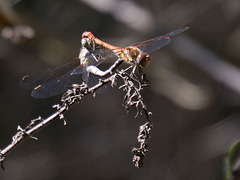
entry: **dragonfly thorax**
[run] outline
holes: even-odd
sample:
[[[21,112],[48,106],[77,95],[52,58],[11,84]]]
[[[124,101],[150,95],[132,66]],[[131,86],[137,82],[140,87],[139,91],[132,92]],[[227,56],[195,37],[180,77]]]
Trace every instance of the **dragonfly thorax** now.
[[[128,47],[123,50],[119,52],[118,53],[124,61],[131,63],[137,63],[136,60],[138,55],[141,53],[139,49],[135,47]]]
[[[147,67],[150,63],[151,59],[150,60],[150,55],[146,53],[143,53],[139,48],[132,46],[134,47],[127,47],[124,52],[124,54],[123,52],[124,56],[123,59],[131,63],[134,63],[139,65],[143,67]]]
[[[86,66],[87,66],[89,61],[88,57],[90,53],[88,49],[84,47],[82,48],[81,49],[79,55],[80,64]]]

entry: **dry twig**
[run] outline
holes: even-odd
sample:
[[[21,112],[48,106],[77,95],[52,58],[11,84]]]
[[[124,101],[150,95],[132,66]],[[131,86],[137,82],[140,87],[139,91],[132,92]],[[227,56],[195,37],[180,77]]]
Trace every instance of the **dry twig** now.
[[[145,157],[147,150],[146,140],[149,138],[150,131],[152,127],[152,123],[149,119],[149,115],[152,113],[148,111],[141,95],[140,92],[143,88],[150,85],[148,81],[144,78],[135,78],[127,73],[128,67],[127,69],[116,72],[106,79],[100,80],[98,84],[91,88],[89,88],[84,82],[80,85],[74,83],[61,98],[62,104],[57,104],[52,107],[57,109],[57,111],[45,119],[39,117],[31,121],[29,125],[24,129],[18,126],[17,133],[13,136],[12,141],[9,145],[0,151],[0,165],[4,170],[3,162],[7,154],[10,152],[26,139],[29,138],[36,140],[38,139],[34,137],[33,138],[33,134],[45,127],[51,123],[55,120],[59,118],[64,120],[64,116],[63,113],[67,111],[73,105],[77,102],[81,102],[82,98],[87,95],[91,93],[95,96],[95,91],[107,83],[111,83],[111,87],[117,85],[117,78],[121,79],[124,83],[119,88],[126,92],[124,99],[123,104],[128,112],[130,107],[136,107],[137,111],[136,117],[140,114],[144,113],[146,117],[147,121],[144,125],[140,126],[138,138],[138,142],[140,143],[140,148],[133,148],[132,152],[134,153],[133,161],[136,167],[141,167],[143,164],[143,160]],[[65,120],[63,124],[66,124]]]

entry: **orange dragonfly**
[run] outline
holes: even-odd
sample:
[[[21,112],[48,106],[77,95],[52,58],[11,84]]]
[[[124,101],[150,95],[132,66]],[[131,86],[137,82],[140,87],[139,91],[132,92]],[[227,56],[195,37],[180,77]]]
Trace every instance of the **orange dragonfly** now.
[[[64,64],[57,67],[48,71],[36,75],[24,76],[20,82],[20,86],[24,88],[31,89],[32,91],[31,95],[35,98],[46,98],[60,94],[64,93],[67,89],[67,88],[73,84],[79,84],[83,81],[86,82],[89,87],[91,87],[95,85],[99,82],[99,78],[108,74],[114,69],[117,64],[116,62],[106,71],[102,71],[96,67],[109,57],[117,56],[118,60],[127,62],[135,65],[134,67],[140,66],[141,67],[147,67],[151,61],[149,53],[150,53],[159,49],[166,45],[171,41],[170,37],[183,32],[189,28],[187,27],[182,28],[162,36],[157,37],[146,41],[141,42],[131,46],[124,48],[117,47],[104,42],[97,38],[90,32],[84,32],[82,35],[81,46],[82,46],[79,54],[78,61],[75,61]]]
[[[90,44],[96,45],[96,44],[113,51],[118,57],[120,59],[128,63],[136,65],[134,67],[133,74],[134,72],[136,67],[140,66],[141,67],[146,67],[150,64],[151,60],[149,53],[153,52],[165,46],[170,43],[171,39],[170,37],[186,31],[190,27],[185,27],[180,29],[179,29],[162,36],[148,40],[147,40],[125,48],[121,48],[107,43],[97,38],[90,32],[84,32],[82,35],[83,38],[88,38],[88,40],[92,43]],[[92,69],[96,71],[95,75],[102,76],[106,74],[106,73],[102,71],[97,71],[96,66]],[[108,71],[110,70],[106,71],[106,72],[110,72]]]

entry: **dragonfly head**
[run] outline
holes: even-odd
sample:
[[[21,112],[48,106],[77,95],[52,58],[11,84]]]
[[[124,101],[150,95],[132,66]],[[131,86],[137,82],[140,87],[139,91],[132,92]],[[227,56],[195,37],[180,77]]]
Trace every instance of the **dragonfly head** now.
[[[81,43],[82,47],[84,47],[88,49],[91,49],[92,47],[94,36],[91,32],[86,32],[88,31],[84,32],[82,35],[82,38]]]
[[[91,39],[87,38],[82,38],[81,42],[81,46],[86,48],[88,49],[92,48],[91,47],[92,42]]]
[[[139,65],[143,67],[146,67],[150,64],[151,60],[150,55],[146,53],[140,53],[137,57],[137,59],[136,60]]]

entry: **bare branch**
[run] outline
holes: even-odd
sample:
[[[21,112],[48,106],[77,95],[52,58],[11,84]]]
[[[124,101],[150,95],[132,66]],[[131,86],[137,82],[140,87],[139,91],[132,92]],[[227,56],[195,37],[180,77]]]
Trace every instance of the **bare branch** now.
[[[24,128],[18,126],[17,133],[13,136],[12,141],[9,145],[0,151],[0,165],[3,169],[3,162],[7,154],[10,152],[26,139],[30,138],[36,140],[38,139],[32,135],[39,131],[51,123],[55,120],[59,118],[64,120],[64,125],[67,123],[64,119],[64,113],[71,108],[71,106],[77,103],[80,103],[83,97],[89,94],[95,95],[96,90],[110,82],[112,87],[117,85],[117,78],[121,79],[124,83],[119,88],[126,92],[123,102],[126,110],[129,111],[130,107],[134,106],[137,110],[136,117],[144,111],[147,121],[144,125],[140,126],[138,138],[138,142],[140,143],[140,148],[133,148],[132,152],[135,154],[134,157],[135,166],[140,168],[143,164],[143,160],[147,151],[146,146],[147,148],[146,141],[150,136],[149,136],[152,125],[149,119],[149,115],[152,113],[148,111],[141,95],[140,92],[144,87],[150,86],[149,81],[141,81],[144,79],[139,80],[138,78],[134,77],[126,72],[131,68],[127,68],[127,69],[119,71],[113,74],[109,77],[105,79],[100,80],[98,84],[93,87],[89,88],[85,83],[80,84],[73,84],[63,95],[61,99],[62,104],[57,104],[52,107],[57,109],[57,111],[45,119],[41,117],[34,119]]]
[[[145,74],[141,76],[140,81],[139,78],[134,78],[130,75],[126,74],[122,74],[120,73],[119,75],[123,81],[124,83],[123,85],[118,88],[123,89],[123,91],[126,91],[126,95],[124,97],[123,104],[126,110],[129,111],[130,107],[132,107],[132,106],[136,108],[137,112],[135,116],[136,118],[139,114],[142,115],[144,111],[147,121],[145,124],[139,127],[139,134],[137,138],[139,143],[140,143],[140,147],[138,148],[134,147],[132,150],[133,155],[134,153],[133,162],[134,162],[136,167],[139,168],[143,166],[143,161],[146,156],[147,151],[148,153],[147,146],[147,141],[150,137],[150,132],[152,128],[152,123],[149,119],[149,115],[152,115],[152,113],[148,111],[140,92],[145,87],[149,87],[150,83],[146,78]]]
[[[140,126],[139,130],[138,141],[140,143],[140,147],[138,148],[134,147],[132,150],[133,155],[134,153],[133,161],[135,164],[135,166],[139,168],[143,166],[143,161],[146,156],[147,151],[148,153],[147,146],[147,142],[146,142],[149,137],[150,139],[150,132],[152,128],[152,124],[151,121],[149,121],[144,124],[145,125]]]

